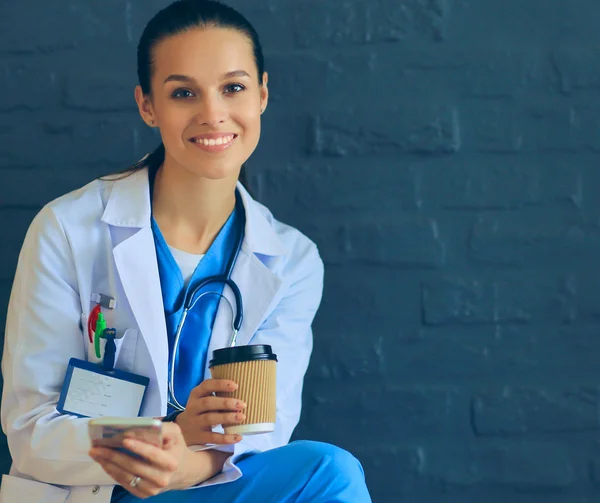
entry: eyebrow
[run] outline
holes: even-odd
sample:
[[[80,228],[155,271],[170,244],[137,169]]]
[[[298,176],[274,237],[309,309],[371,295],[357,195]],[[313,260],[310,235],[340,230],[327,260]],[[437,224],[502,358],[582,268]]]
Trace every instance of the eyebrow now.
[[[190,83],[194,83],[195,79],[189,76],[184,75],[180,74],[172,74],[167,77],[164,82],[165,83],[172,81],[176,81]],[[235,70],[226,73],[222,76],[222,80],[229,79],[235,77],[251,77],[246,71],[242,70]]]

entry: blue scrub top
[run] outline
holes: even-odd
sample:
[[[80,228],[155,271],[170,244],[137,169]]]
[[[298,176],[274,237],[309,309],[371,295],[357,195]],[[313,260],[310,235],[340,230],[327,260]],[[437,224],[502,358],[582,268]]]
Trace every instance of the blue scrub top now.
[[[177,327],[184,309],[184,305],[189,305],[191,301],[190,297],[196,286],[207,277],[227,274],[226,268],[244,232],[244,209],[239,195],[236,191],[236,207],[222,228],[205,255],[199,263],[186,288],[180,269],[170,251],[157,223],[153,217],[151,224],[155,242],[168,337],[169,359],[169,376],[171,369],[171,360]],[[180,338],[175,361],[174,384],[175,394],[180,404],[185,406],[191,390],[203,381],[209,343],[217,311],[221,298],[213,293],[199,299],[188,313]],[[194,300],[205,292],[223,293],[223,283],[211,283],[196,293]],[[172,412],[174,408],[168,407],[168,412]]]

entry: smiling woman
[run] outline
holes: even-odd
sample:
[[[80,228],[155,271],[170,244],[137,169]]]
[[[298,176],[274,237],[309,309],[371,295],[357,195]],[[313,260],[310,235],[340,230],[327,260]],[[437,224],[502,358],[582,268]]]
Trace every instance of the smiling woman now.
[[[139,84],[135,93],[142,117],[149,126],[159,128],[163,143],[145,160],[138,164],[136,168],[155,168],[165,161],[165,150],[184,166],[190,163],[181,147],[189,142],[196,146],[210,147],[225,143],[226,148],[202,149],[203,152],[223,152],[238,143],[226,163],[220,163],[221,169],[229,166],[247,189],[244,163],[257,146],[260,135],[260,115],[266,110],[268,99],[268,75],[265,70],[263,53],[258,34],[247,20],[235,10],[216,2],[177,2],[162,11],[149,22],[140,40],[138,48],[138,72]],[[204,163],[209,178],[210,164]],[[235,131],[223,131],[224,124]],[[219,177],[218,171],[211,176]]]
[[[297,230],[276,220],[267,208],[254,201],[242,183],[242,167],[258,145],[262,115],[268,103],[268,78],[257,33],[240,13],[220,3],[207,0],[179,0],[159,12],[148,24],[138,45],[138,78],[135,97],[142,120],[160,132],[161,145],[121,176],[99,179],[46,205],[33,221],[22,248],[8,311],[3,360],[4,384],[2,419],[14,464],[2,485],[2,501],[44,501],[50,503],[85,503],[93,496],[95,503],[129,503],[148,498],[153,502],[253,503],[258,502],[371,502],[361,465],[350,453],[331,445],[308,441],[288,443],[300,417],[303,382],[313,345],[311,324],[322,300],[323,264],[315,244]],[[86,410],[102,410],[103,399],[118,394],[118,381],[148,383],[139,415],[163,418],[162,446],[129,437],[121,449],[88,445]],[[229,346],[233,340],[245,354],[270,354],[277,362],[272,418],[257,431],[251,419],[254,409],[234,393],[255,382],[243,372],[233,380],[211,378],[210,353]],[[114,380],[110,393],[89,395],[87,388],[71,393],[73,366]],[[78,413],[63,404],[77,402]],[[132,397],[119,396],[124,406]],[[261,432],[242,437],[239,432]]]
[[[149,88],[141,84],[136,89],[136,98],[142,117],[150,126],[159,128],[166,153],[164,161],[176,169],[185,170],[212,180],[237,179],[241,167],[257,146],[260,135],[260,115],[268,103],[267,72],[259,72],[249,36],[234,29],[213,27],[192,29],[164,39],[154,45]]]

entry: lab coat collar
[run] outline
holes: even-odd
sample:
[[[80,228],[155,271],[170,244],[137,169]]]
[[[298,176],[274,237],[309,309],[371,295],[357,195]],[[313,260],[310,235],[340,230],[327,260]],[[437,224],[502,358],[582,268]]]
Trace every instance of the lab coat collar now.
[[[102,217],[102,221],[110,225],[119,227],[142,228],[150,227],[151,221],[151,206],[149,188],[148,169],[142,169],[129,174],[123,175],[120,179],[118,175],[114,178],[113,186]],[[287,255],[288,251],[273,228],[271,223],[241,183],[236,186],[241,194],[246,216],[244,248],[253,253],[271,256]]]
[[[142,170],[114,181],[102,218],[103,222],[116,227],[113,237],[113,255],[124,292],[140,330],[153,365],[158,393],[148,394],[159,399],[162,413],[166,412],[168,372],[167,359],[163,356],[168,354],[167,334],[154,239],[151,227],[151,210],[148,175],[147,170]],[[232,273],[232,278],[238,286],[244,299],[244,321],[238,337],[238,344],[247,344],[258,329],[281,287],[282,281],[263,261],[258,255],[284,255],[286,251],[269,219],[269,214],[256,203],[242,186],[238,185],[246,213],[246,231],[241,251]],[[208,356],[216,348],[227,347],[231,336],[231,314],[228,307],[221,302],[216,317],[210,341]],[[224,289],[224,295],[230,302],[234,302],[230,289]],[[206,367],[206,375],[211,374]]]
[[[270,256],[279,256],[288,254],[289,250],[285,247],[265,214],[261,212],[258,205],[241,183],[237,183],[238,190],[241,195],[246,214],[245,237],[243,246],[252,253]]]

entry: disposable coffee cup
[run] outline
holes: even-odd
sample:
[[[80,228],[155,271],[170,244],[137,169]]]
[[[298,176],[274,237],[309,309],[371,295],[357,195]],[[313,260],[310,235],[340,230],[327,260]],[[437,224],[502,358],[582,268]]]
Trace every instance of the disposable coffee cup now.
[[[233,392],[217,393],[218,397],[241,399],[247,406],[244,412],[246,418],[244,422],[233,425],[224,426],[225,434],[260,434],[274,431],[276,419],[276,372],[277,356],[273,353],[270,345],[247,345],[213,350],[213,357],[208,364],[214,379],[226,379],[234,381],[239,387]]]

